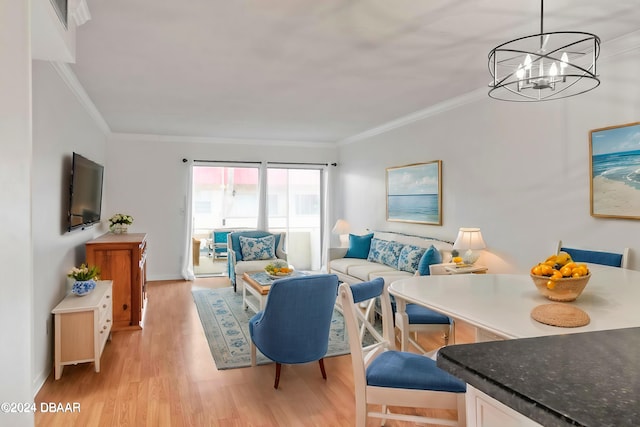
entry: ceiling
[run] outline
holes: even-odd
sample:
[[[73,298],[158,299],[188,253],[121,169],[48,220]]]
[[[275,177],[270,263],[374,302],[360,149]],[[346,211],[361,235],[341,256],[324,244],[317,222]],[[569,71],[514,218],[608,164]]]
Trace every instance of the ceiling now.
[[[78,28],[76,62],[71,67],[113,132],[175,136],[321,142],[337,142],[469,92],[488,88],[487,55],[490,49],[507,40],[539,32],[541,4],[536,0],[223,0],[87,0],[91,19]],[[545,31],[587,31],[600,35],[604,56],[607,42],[640,29],[640,8],[637,0],[555,0],[545,3]]]

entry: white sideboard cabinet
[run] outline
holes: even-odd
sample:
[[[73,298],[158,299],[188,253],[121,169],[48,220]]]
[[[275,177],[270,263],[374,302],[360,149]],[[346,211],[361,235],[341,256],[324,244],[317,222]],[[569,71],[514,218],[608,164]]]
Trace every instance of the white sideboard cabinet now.
[[[88,362],[94,362],[96,372],[100,372],[100,359],[107,340],[110,336],[113,321],[112,306],[112,280],[107,280],[97,281],[97,286],[90,294],[80,297],[73,294],[68,295],[51,311],[54,315],[55,342],[54,347],[54,372],[56,380],[60,379],[64,366],[74,364]]]

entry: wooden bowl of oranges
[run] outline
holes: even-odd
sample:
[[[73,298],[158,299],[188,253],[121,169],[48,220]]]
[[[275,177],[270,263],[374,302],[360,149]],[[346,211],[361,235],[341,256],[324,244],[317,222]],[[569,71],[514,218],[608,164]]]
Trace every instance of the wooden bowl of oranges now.
[[[543,262],[536,265],[531,268],[531,277],[539,292],[544,296],[552,301],[567,302],[576,300],[581,294],[585,288],[591,276],[591,274],[586,264],[574,262],[566,252],[561,252],[556,255],[552,255]]]

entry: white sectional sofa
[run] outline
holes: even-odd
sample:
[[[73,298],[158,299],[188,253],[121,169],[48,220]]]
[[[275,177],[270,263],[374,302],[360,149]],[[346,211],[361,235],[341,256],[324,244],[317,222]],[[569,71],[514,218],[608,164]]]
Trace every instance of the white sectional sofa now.
[[[332,248],[330,252],[329,271],[337,275],[341,281],[353,284],[382,277],[386,286],[395,281],[415,275],[447,274],[444,267],[453,264],[446,262],[451,260],[452,243],[434,238],[415,236],[389,232],[369,232],[370,246],[366,247],[367,240],[365,236],[350,235],[350,248]],[[407,351],[410,343],[422,353],[427,353],[410,333],[442,331],[445,345],[454,341],[455,329],[453,320],[430,309],[407,303],[405,312],[396,312],[395,302],[392,297],[392,306],[395,326],[400,330],[400,350]]]
[[[398,233],[376,231],[372,233],[370,247],[365,252],[366,240],[365,236],[358,236],[350,235],[350,248],[330,248],[329,272],[338,275],[339,280],[352,284],[370,280],[379,277],[383,277],[386,285],[396,280],[418,274],[427,275],[436,270],[450,261],[453,247],[451,242],[433,238],[409,235]],[[421,272],[416,267],[420,266],[424,267]],[[434,247],[428,254],[427,251],[432,245]],[[433,254],[433,250],[437,250],[438,254]],[[426,252],[429,259],[424,258]],[[434,260],[439,262],[429,262]]]

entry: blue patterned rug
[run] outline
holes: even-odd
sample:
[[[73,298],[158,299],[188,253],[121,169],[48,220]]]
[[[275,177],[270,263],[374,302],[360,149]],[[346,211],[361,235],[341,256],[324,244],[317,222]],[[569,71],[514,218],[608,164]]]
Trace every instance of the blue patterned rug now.
[[[248,326],[249,319],[255,314],[252,310],[244,310],[242,306],[242,292],[235,293],[232,288],[222,288],[220,289],[193,289],[192,292],[198,312],[216,367],[220,370],[247,367],[251,365],[250,354],[250,342]],[[330,334],[328,351],[326,357],[349,354],[349,343],[342,314],[334,309]],[[257,364],[273,363],[261,354],[258,349],[257,356]]]

